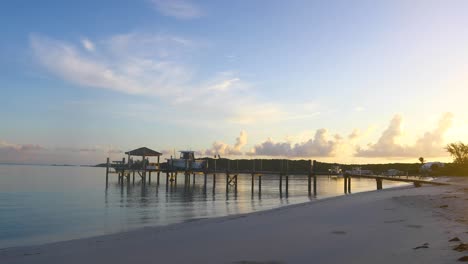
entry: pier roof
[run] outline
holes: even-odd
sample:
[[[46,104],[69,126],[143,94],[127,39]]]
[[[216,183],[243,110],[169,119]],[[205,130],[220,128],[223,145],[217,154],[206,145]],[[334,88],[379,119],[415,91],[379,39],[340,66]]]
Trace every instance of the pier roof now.
[[[148,148],[146,147],[142,147],[140,148],[126,152],[125,153],[125,154],[133,156],[142,156],[147,157],[156,156],[160,156],[163,154],[161,153],[156,151]]]

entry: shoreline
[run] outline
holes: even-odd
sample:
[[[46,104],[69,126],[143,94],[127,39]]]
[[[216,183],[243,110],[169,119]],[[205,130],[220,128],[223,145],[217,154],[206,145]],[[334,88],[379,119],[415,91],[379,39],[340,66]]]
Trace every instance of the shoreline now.
[[[444,209],[427,206],[432,196],[443,196],[445,192],[453,192],[464,185],[416,188],[403,186],[376,191],[370,191],[325,198],[314,201],[284,206],[262,211],[220,217],[196,219],[164,226],[146,227],[118,233],[71,240],[35,246],[25,246],[0,249],[0,262],[11,263],[76,263],[89,262],[97,259],[119,263],[142,263],[149,260],[160,260],[164,263],[243,263],[238,261],[278,261],[273,263],[299,263],[317,261],[322,264],[348,259],[353,263],[357,258],[361,264],[367,261],[353,251],[360,250],[356,246],[375,248],[376,253],[366,253],[361,256],[371,257],[368,263],[375,262],[376,258],[384,264],[387,258],[398,252],[403,263],[416,256],[422,259],[424,263],[445,263],[449,260],[456,260],[460,253],[450,250],[449,237],[454,236],[468,238],[461,230],[466,228],[466,223],[455,222],[439,211]],[[416,250],[412,249],[426,243],[421,240],[431,240],[429,249]],[[335,244],[343,254],[333,255]],[[380,240],[384,245],[376,246],[375,239]],[[134,260],[127,255],[137,255]],[[207,257],[208,251],[215,256]],[[378,234],[369,235],[370,231]],[[394,216],[395,210],[400,212]],[[226,243],[230,249],[226,251]],[[322,229],[314,227],[327,227]]]
[[[133,228],[127,230],[112,232],[104,234],[97,234],[80,237],[40,243],[33,243],[26,245],[13,246],[0,248],[0,252],[3,250],[12,250],[24,248],[41,247],[56,244],[89,239],[96,239],[105,237],[151,229],[162,229],[174,226],[182,225],[200,221],[215,221],[218,219],[231,218],[235,218],[239,216],[246,216],[264,213],[271,211],[281,210],[301,206],[312,203],[320,203],[328,200],[344,198],[344,197],[369,193],[380,191],[380,192],[389,191],[397,189],[409,189],[414,188],[413,185],[403,185],[401,186],[394,186],[379,190],[373,190],[344,194],[321,198],[311,198],[309,201],[285,205],[280,205],[276,207],[252,212],[235,214],[222,216],[204,217],[184,220],[180,222],[163,225],[151,225]]]

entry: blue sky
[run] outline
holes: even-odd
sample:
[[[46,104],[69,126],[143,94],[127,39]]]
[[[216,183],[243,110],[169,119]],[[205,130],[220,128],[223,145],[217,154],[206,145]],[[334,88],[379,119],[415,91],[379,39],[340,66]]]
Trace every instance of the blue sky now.
[[[146,146],[168,153],[181,149],[197,150],[203,155],[219,153],[225,156],[313,158],[326,161],[353,162],[413,161],[422,155],[431,159],[447,159],[442,147],[449,141],[467,141],[468,121],[464,101],[467,95],[468,24],[467,1],[290,1],[234,1],[143,0],[137,1],[4,1],[0,4],[0,77],[1,99],[0,162],[74,163],[81,164],[121,155],[120,151]]]

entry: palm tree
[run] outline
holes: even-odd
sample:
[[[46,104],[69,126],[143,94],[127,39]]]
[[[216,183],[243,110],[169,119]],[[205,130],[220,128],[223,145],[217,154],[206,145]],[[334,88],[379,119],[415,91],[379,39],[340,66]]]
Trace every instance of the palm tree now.
[[[420,160],[421,164],[424,164],[425,163],[425,159],[423,157],[419,157],[419,162]]]
[[[455,142],[457,143],[452,143],[448,144],[445,148],[450,154],[454,159],[454,163],[461,164],[468,164],[468,144],[465,144],[461,142]]]

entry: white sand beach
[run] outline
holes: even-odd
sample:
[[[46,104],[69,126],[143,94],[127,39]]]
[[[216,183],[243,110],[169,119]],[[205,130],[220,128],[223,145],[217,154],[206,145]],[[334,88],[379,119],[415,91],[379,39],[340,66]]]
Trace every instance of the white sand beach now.
[[[460,179],[448,179],[452,186],[426,186],[419,188],[401,188],[355,194],[250,214],[199,220],[164,227],[146,228],[129,232],[31,247],[13,248],[0,250],[0,263],[37,263],[41,264],[64,263],[265,263],[453,263],[467,254],[452,249],[464,242],[468,242],[467,226],[468,220],[468,180]],[[461,241],[448,241],[457,236]]]

